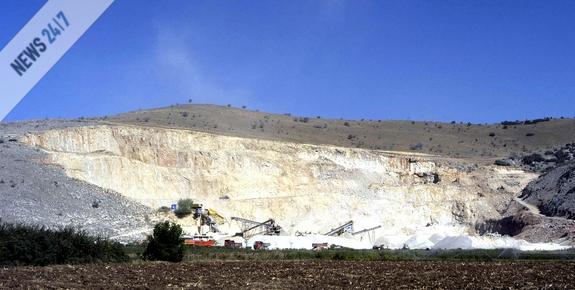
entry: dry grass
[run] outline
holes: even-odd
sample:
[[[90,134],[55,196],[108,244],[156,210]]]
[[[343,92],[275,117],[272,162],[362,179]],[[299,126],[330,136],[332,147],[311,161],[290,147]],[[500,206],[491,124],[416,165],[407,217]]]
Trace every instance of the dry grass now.
[[[398,151],[414,151],[449,157],[463,157],[491,161],[496,158],[505,157],[515,153],[519,154],[543,150],[575,141],[575,119],[559,119],[528,125],[516,125],[504,126],[500,124],[482,125],[458,124],[430,122],[390,121],[364,121],[306,118],[277,114],[272,114],[212,105],[180,105],[164,108],[132,112],[108,118],[103,122],[187,129],[217,134],[294,142],[298,143],[325,144],[348,147]]]

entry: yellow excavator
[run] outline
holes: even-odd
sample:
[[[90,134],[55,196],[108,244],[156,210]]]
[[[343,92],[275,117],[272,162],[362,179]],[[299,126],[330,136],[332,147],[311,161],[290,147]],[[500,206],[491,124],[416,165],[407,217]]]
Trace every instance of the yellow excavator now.
[[[200,227],[204,225],[209,226],[211,232],[219,232],[218,224],[222,224],[225,223],[225,218],[214,209],[204,209],[201,203],[192,205],[194,213],[194,219],[200,219]]]
[[[217,224],[221,224],[225,223],[226,219],[220,214],[215,210],[213,209],[207,209],[207,214],[214,219]]]

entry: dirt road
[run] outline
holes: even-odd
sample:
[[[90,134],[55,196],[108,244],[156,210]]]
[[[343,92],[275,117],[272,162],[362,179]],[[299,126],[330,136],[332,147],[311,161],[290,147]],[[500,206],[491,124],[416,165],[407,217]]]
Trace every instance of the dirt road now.
[[[478,288],[540,288],[571,289],[575,288],[575,263],[571,262],[425,262],[402,261],[398,262],[354,262],[308,260],[304,261],[234,261],[230,262],[218,261],[173,264],[160,262],[132,264],[33,267],[0,268],[0,288],[48,288],[86,289],[84,288],[117,289],[135,288],[140,289],[190,288],[265,289],[306,289],[312,288],[333,289],[344,288],[348,289],[401,288],[407,289],[422,288],[447,288],[451,289]]]

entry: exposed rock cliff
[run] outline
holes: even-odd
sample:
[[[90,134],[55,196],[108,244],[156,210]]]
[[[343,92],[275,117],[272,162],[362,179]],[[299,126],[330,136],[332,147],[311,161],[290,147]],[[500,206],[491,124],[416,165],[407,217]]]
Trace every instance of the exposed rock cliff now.
[[[153,208],[174,203],[181,198],[191,198],[219,211],[227,217],[238,216],[260,220],[273,217],[289,232],[301,231],[322,232],[352,218],[358,227],[382,225],[381,235],[410,235],[423,228],[438,225],[456,225],[471,230],[474,224],[489,219],[499,219],[512,200],[536,174],[490,166],[480,167],[456,160],[448,160],[428,155],[292,143],[225,136],[182,130],[105,125],[61,129],[28,134],[21,141],[50,152],[50,162],[63,166],[69,176],[112,190]]]

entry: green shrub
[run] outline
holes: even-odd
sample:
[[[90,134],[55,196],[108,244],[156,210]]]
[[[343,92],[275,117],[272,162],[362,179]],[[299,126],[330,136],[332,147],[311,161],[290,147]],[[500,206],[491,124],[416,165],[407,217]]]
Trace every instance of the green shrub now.
[[[43,227],[4,223],[0,222],[0,265],[9,265],[13,266],[22,265],[32,265],[43,266],[53,264],[71,264],[105,262],[125,262],[129,260],[121,244],[98,237],[89,236],[85,232],[76,230],[72,228],[66,228],[58,230],[47,229]]]
[[[182,218],[189,215],[193,212],[193,207],[192,209],[193,204],[193,200],[188,198],[189,199],[180,199],[177,204],[177,208],[174,213],[175,213],[177,217]]]
[[[146,248],[143,254],[143,258],[146,260],[157,261],[161,261],[178,262],[182,261],[184,254],[184,245],[182,237],[181,239],[182,232],[182,228],[177,224],[166,221],[155,225],[153,235],[149,236]]]

